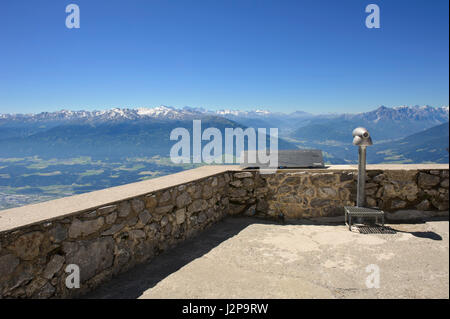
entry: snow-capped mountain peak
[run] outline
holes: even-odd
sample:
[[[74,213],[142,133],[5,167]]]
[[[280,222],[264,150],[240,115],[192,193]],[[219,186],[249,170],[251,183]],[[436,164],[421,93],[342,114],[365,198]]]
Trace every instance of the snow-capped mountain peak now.
[[[137,110],[137,114],[145,116],[163,116],[175,111],[175,109],[171,107],[163,106],[163,105],[158,107],[152,108],[138,108]]]

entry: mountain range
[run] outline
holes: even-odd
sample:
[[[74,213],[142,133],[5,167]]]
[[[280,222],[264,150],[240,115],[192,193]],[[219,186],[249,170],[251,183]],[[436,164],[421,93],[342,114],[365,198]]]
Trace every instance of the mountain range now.
[[[449,163],[449,122],[435,126],[426,130],[406,137],[402,139],[390,142],[377,144],[369,151],[371,152],[370,163],[387,162],[418,163]]]
[[[246,128],[246,126],[219,116],[161,107],[156,109],[135,110],[129,109],[115,109],[105,112],[74,112],[64,111],[52,113],[43,113],[36,115],[16,115],[4,116],[0,121],[0,157],[7,158],[37,156],[41,158],[73,158],[81,156],[87,156],[97,159],[118,160],[129,157],[151,157],[156,156],[169,157],[171,147],[177,142],[170,140],[170,133],[176,128],[186,128],[192,137],[193,124],[192,119],[202,120],[202,129],[213,127],[219,129],[224,137],[226,128]],[[283,139],[279,139],[278,145],[280,149],[295,149],[296,145]],[[192,149],[192,139],[190,143]]]
[[[333,163],[350,163],[356,161],[356,152],[351,144],[351,131],[358,126],[365,126],[371,133],[378,155],[368,160],[378,162],[406,161],[421,162],[448,162],[448,125],[441,126],[449,121],[449,107],[416,106],[380,107],[372,111],[354,114],[328,114],[316,115],[300,111],[287,113],[258,110],[253,111],[227,110],[212,111],[193,107],[176,108],[165,106],[152,108],[117,108],[101,111],[70,111],[44,112],[36,114],[0,114],[0,157],[40,156],[45,158],[59,156],[69,157],[84,155],[107,157],[168,155],[171,146],[175,142],[169,140],[171,130],[177,127],[184,127],[192,131],[192,119],[201,119],[203,128],[216,127],[223,132],[226,127],[278,128],[280,137],[279,149],[312,148],[322,149],[328,162]],[[442,140],[447,134],[447,139],[441,143],[436,140],[431,144],[429,129],[434,128]],[[432,151],[419,145],[422,140],[438,150]],[[388,154],[383,153],[383,149],[392,151]]]

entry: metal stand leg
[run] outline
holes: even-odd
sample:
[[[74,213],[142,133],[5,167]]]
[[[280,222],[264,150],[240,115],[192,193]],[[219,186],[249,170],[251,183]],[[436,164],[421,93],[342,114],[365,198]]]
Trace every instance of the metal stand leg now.
[[[349,221],[349,229],[351,232],[351,226],[352,222],[351,219],[352,221],[351,215],[348,217]]]

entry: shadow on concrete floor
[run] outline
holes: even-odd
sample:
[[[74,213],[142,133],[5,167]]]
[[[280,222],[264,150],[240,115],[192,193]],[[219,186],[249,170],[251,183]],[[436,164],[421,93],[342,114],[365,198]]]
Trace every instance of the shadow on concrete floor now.
[[[356,225],[356,227],[359,233],[364,234],[389,234],[404,233],[408,233],[416,237],[425,238],[435,240],[442,240],[443,238],[438,234],[432,231],[427,231],[421,232],[413,231],[409,232],[396,229],[389,226],[367,225]]]
[[[135,299],[142,295],[144,291],[152,288],[159,282],[192,261],[206,254],[220,244],[230,238],[236,235],[248,226],[255,223],[274,224],[280,224],[280,223],[250,218],[239,218],[227,217],[228,220],[239,219],[239,222],[229,222],[225,223],[221,221],[213,225],[196,236],[185,241],[153,258],[148,262],[138,265],[126,272],[118,275],[110,281],[105,283],[90,293],[80,297],[88,299]]]
[[[209,252],[222,243],[237,235],[246,228],[253,224],[286,225],[313,225],[330,226],[334,227],[339,226],[345,226],[344,222],[333,223],[316,221],[316,222],[309,221],[304,223],[301,221],[292,221],[280,222],[248,217],[228,217],[223,220],[210,227],[202,232],[197,236],[180,243],[175,247],[168,250],[157,256],[148,262],[137,266],[126,272],[118,275],[110,281],[103,284],[94,291],[80,298],[97,299],[135,299],[141,296],[146,291],[154,287],[161,281],[173,274],[196,259],[201,257]],[[360,234],[386,234],[409,233],[417,237],[428,238],[434,240],[442,240],[441,236],[431,231],[409,231],[396,229],[395,225],[380,227],[373,225],[354,225],[360,228]]]
[[[443,238],[438,234],[434,232],[430,231],[425,231],[427,232],[408,232],[411,234],[416,237],[425,238],[435,240],[443,240]]]

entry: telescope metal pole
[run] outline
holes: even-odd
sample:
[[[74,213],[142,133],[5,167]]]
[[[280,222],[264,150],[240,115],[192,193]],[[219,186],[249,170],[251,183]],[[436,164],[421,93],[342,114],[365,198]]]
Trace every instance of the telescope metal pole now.
[[[366,146],[359,146],[359,153],[358,174],[357,195],[357,207],[364,207],[365,205],[365,191],[366,169]]]

